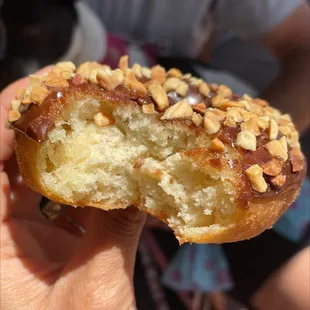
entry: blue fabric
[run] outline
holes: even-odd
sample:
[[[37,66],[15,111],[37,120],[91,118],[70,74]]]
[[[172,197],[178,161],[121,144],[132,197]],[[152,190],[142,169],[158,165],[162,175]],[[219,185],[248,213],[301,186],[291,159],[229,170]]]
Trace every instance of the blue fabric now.
[[[182,246],[173,261],[169,264],[168,268],[162,278],[163,284],[175,290],[192,291],[197,290],[206,292],[210,291],[230,289],[232,286],[232,281],[229,274],[228,265],[222,249],[219,245],[185,244],[187,245]]]
[[[233,283],[229,271],[229,267],[221,246],[209,244],[204,245],[200,244],[195,244],[191,245],[187,244],[182,246],[176,256],[170,263],[162,279],[163,284],[172,289],[190,291],[198,290],[204,292],[223,290],[228,290],[233,287]],[[290,208],[272,228],[284,237],[296,243],[302,236],[310,222],[310,183],[307,178],[304,182],[299,196],[295,202]]]
[[[300,194],[296,200],[292,205],[273,227],[273,229],[281,235],[290,240],[294,242],[298,242],[304,233],[306,229],[310,222],[310,183],[308,178],[303,183]]]

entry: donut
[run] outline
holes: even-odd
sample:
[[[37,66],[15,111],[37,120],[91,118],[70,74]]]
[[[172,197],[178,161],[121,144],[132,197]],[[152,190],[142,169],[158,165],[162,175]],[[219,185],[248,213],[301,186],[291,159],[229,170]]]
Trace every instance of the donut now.
[[[128,55],[120,58],[118,68],[112,69],[106,65],[93,62],[86,62],[77,67],[70,61],[56,64],[46,76],[29,75],[29,87],[17,91],[8,115],[8,126],[15,131],[16,153],[22,177],[26,184],[52,201],[77,207],[94,207],[107,210],[124,208],[134,206],[166,223],[173,231],[179,242],[210,243],[232,242],[251,238],[271,227],[296,199],[306,172],[306,161],[300,149],[299,136],[290,116],[271,107],[265,100],[234,94],[228,86],[209,83],[172,67],[169,71],[158,65],[148,68],[138,64],[128,65]]]

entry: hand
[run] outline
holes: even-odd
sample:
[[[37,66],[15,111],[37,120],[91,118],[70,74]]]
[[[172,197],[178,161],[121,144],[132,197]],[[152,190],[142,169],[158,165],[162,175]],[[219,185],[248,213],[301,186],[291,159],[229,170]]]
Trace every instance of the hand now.
[[[13,131],[4,129],[9,107],[9,103],[13,98],[17,88],[26,86],[28,82],[26,78],[16,82],[8,87],[0,94],[1,126],[0,164],[1,172],[1,210],[1,282],[0,286],[1,294],[0,309],[135,309],[135,304],[133,284],[133,271],[139,236],[145,219],[144,214],[134,208],[106,212],[98,209],[90,208],[68,208],[70,218],[74,219],[84,227],[86,233],[80,234],[69,228],[69,223],[64,224],[46,219],[40,212],[39,205],[42,197],[24,185],[19,174],[14,154],[14,138]],[[36,74],[45,74],[45,68]]]

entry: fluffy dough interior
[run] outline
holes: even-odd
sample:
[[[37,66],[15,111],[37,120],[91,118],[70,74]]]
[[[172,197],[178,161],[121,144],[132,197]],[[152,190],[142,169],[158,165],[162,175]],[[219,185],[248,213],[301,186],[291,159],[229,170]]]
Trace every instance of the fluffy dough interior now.
[[[207,146],[210,141],[201,139],[185,127],[156,121],[156,115],[144,115],[138,106],[119,106],[87,97],[82,100],[74,100],[56,123],[56,127],[49,134],[49,139],[40,150],[38,163],[42,181],[47,188],[71,201],[97,202],[103,205],[132,204],[142,207],[151,213],[165,218],[170,227],[179,231],[186,229],[193,232],[197,229],[220,229],[233,223],[237,216],[236,197],[236,174],[232,171],[197,165],[190,156],[184,155],[184,151]],[[106,127],[99,127],[94,123],[93,116],[99,112],[111,115],[115,121],[113,125]],[[221,154],[228,162],[231,156],[228,151]]]

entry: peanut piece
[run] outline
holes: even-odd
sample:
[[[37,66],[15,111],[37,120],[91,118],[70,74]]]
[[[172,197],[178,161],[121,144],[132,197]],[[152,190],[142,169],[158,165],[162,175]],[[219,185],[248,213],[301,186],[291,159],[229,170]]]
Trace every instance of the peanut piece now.
[[[76,67],[73,62],[69,61],[64,61],[66,62],[58,62],[56,65],[56,67],[63,69],[63,68],[68,69],[72,70],[70,71],[75,71],[76,69]]]
[[[30,78],[29,85],[29,86],[34,87],[41,86],[42,82],[43,82],[44,78],[43,76],[31,75],[29,75],[29,80]]]
[[[195,125],[197,126],[201,125],[203,121],[203,117],[199,114],[198,113],[194,113],[193,117],[192,115],[192,120]]]
[[[192,109],[197,112],[200,113],[204,114],[206,111],[206,105],[203,103],[200,103],[192,105]]]
[[[255,99],[253,99],[252,102],[257,105],[261,107],[266,107],[268,106],[268,102],[264,100],[257,98]]]
[[[30,97],[31,101],[36,104],[42,104],[44,101],[48,96],[51,92],[46,89],[47,88],[41,87],[34,87],[32,90]]]
[[[159,110],[161,111],[167,109],[169,106],[168,96],[163,87],[157,84],[150,84],[148,88],[152,97],[156,103]]]
[[[24,94],[24,98],[22,99],[22,103],[26,105],[28,105],[32,103],[31,99],[30,98],[31,93],[32,91],[32,87],[29,87],[25,90]]]
[[[156,81],[161,85],[165,82],[166,78],[166,73],[164,68],[158,65],[157,65],[151,68],[151,79],[152,81]]]
[[[15,110],[18,111],[20,107],[21,103],[21,101],[19,100],[12,100],[11,103],[11,110]]]
[[[128,68],[128,55],[124,55],[120,57],[118,67],[122,70],[125,75]]]
[[[293,148],[290,153],[290,158],[292,166],[292,171],[295,172],[301,171],[304,168],[305,162],[304,158],[299,148]]]
[[[199,85],[203,82],[202,79],[200,79],[195,77],[191,77],[189,81],[191,85],[193,85],[197,87],[199,87]]]
[[[49,87],[64,88],[69,87],[69,84],[67,80],[59,78],[60,79],[52,79],[45,81],[45,83],[44,84]]]
[[[166,92],[173,91],[175,91],[179,84],[180,84],[181,80],[177,78],[173,77],[169,78],[168,78],[163,85],[163,89],[164,88]]]
[[[157,113],[154,107],[154,104],[151,103],[151,104],[142,105],[142,109],[144,114],[153,114]]]
[[[136,79],[134,72],[130,69],[127,69],[126,74],[126,76],[124,80],[124,84],[128,89],[137,91],[144,95],[148,94],[147,93],[146,87],[140,82]]]
[[[229,100],[227,98],[226,100],[223,96],[219,95],[214,96],[211,100],[212,106],[212,107],[216,108],[220,108],[223,103]]]
[[[114,120],[112,118],[105,115],[100,112],[94,115],[94,121],[97,126],[102,127],[106,127],[114,124]]]
[[[134,65],[133,63],[132,69],[135,74],[136,77],[140,79],[140,77],[141,79],[143,75],[142,74],[142,68],[140,64],[135,63]]]
[[[241,114],[237,109],[233,108],[228,108],[227,111],[227,116],[232,118],[235,122],[239,123],[243,121],[244,120]]]
[[[297,131],[293,130],[292,132],[291,130],[287,137],[287,141],[291,148],[292,146],[292,148],[299,147],[297,148],[301,147],[299,145],[299,135]]]
[[[118,68],[113,71],[113,72],[116,77],[121,85],[122,84],[124,83],[124,75],[122,70]]]
[[[205,113],[204,120],[204,127],[207,134],[211,135],[217,133],[220,129],[221,125],[219,121],[215,115],[210,111],[208,111]]]
[[[208,83],[202,82],[199,85],[199,91],[202,96],[207,97],[208,97],[210,93],[210,89],[208,85],[206,84]]]
[[[93,69],[91,70],[89,75],[89,79],[91,83],[98,84],[97,75],[97,74],[100,69],[98,68]]]
[[[276,176],[271,179],[270,181],[273,185],[277,187],[281,187],[285,184],[286,180],[286,176],[282,174],[280,174]]]
[[[77,73],[77,75],[76,73],[72,80],[72,84],[78,86],[76,85],[80,85],[86,83],[87,83],[86,79],[84,79],[81,75]]]
[[[189,85],[183,81],[180,81],[180,82],[177,87],[176,90],[175,90],[178,95],[185,97],[188,91],[189,87]]]
[[[277,122],[273,119],[271,117],[269,124],[268,132],[269,136],[269,139],[272,140],[276,140],[278,135],[278,126]]]
[[[279,126],[279,129],[280,133],[281,133],[286,136],[289,136],[292,130],[291,128],[285,125],[286,126]]]
[[[190,119],[192,117],[193,113],[193,111],[191,107],[188,103],[186,99],[184,99],[169,107],[165,112],[161,118],[161,120],[173,119],[182,118]]]
[[[18,88],[16,91],[15,98],[17,100],[23,100],[25,91],[26,90],[22,88]]]
[[[274,176],[278,175],[281,171],[283,167],[283,161],[276,158],[272,158],[269,162],[262,164],[262,166],[264,173],[270,176]]]
[[[172,68],[168,70],[167,75],[168,75],[172,77],[178,78],[182,78],[183,74],[182,73],[179,69],[175,68]]]
[[[19,118],[20,120],[21,115],[19,111],[15,110],[10,110],[8,114],[8,121],[11,123],[17,121]]]
[[[287,140],[285,136],[283,136],[283,137],[279,139],[279,141],[286,152],[288,152]]]
[[[151,71],[150,69],[146,67],[142,67],[141,72],[142,70],[142,75],[148,79],[151,79]]]
[[[257,118],[255,113],[251,112],[246,111],[248,110],[240,109],[240,112],[244,119],[246,121],[252,118]],[[267,125],[268,127],[268,124]]]
[[[258,136],[260,135],[260,131],[256,120],[252,118],[241,124],[241,128],[242,132],[244,130],[248,131],[252,133],[256,136]]]
[[[212,109],[212,112],[217,118],[220,122],[224,121],[226,117],[226,113],[225,112],[215,108],[216,109]]]
[[[222,141],[217,138],[216,138],[212,140],[209,146],[209,149],[212,151],[219,152],[223,152],[225,149],[225,147]]]
[[[64,68],[61,73],[61,77],[66,80],[68,80],[72,78],[73,76],[73,71],[69,68]]]
[[[221,110],[225,110],[229,108],[242,108],[245,106],[241,103],[236,101],[230,101],[226,99],[226,100],[221,103],[219,107]]]
[[[256,119],[257,124],[260,129],[264,130],[268,128],[269,126],[269,119],[267,120],[263,118],[265,117],[260,117]]]
[[[266,149],[272,156],[279,157],[285,161],[286,161],[288,157],[288,153],[287,152],[282,145],[279,140],[273,140],[264,145],[264,146]]]
[[[87,80],[89,80],[90,70],[91,72],[90,62],[86,62],[82,64],[78,67],[77,72],[79,74],[84,78]]]
[[[245,170],[245,173],[248,178],[253,189],[261,193],[266,192],[267,188],[267,184],[264,178],[263,177],[263,169],[258,165],[256,164],[249,167],[249,168]]]
[[[246,150],[256,151],[256,138],[254,134],[248,131],[245,130],[238,133],[237,138],[236,144]]]
[[[232,96],[232,90],[228,87],[224,85],[220,85],[217,90],[217,93],[222,96],[227,98]]]
[[[235,128],[236,128],[237,124],[233,119],[234,118],[229,117],[225,117],[227,118],[225,119],[223,125],[224,123],[224,126]]]
[[[192,75],[191,73],[187,73],[183,75],[183,79],[189,79],[193,76]]]
[[[96,80],[98,81],[99,85],[105,89],[110,90],[114,89],[116,87],[121,84],[121,83],[114,71],[113,70],[104,68],[106,69],[94,69],[98,71],[96,71]],[[93,69],[92,73],[94,71]]]

